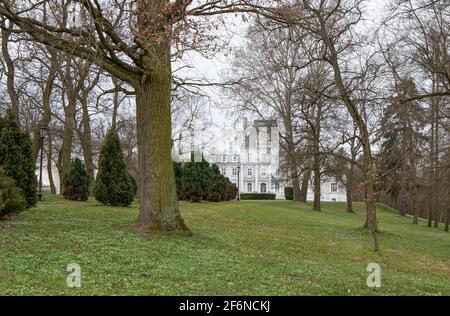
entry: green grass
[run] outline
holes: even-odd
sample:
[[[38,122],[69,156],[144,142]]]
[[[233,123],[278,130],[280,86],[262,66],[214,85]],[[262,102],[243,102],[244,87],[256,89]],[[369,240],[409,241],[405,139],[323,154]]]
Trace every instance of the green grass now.
[[[269,295],[450,295],[450,235],[442,230],[428,229],[422,221],[418,227],[411,224],[411,219],[399,216],[386,206],[379,206],[381,255],[373,253],[371,235],[360,228],[364,221],[363,205],[356,203],[357,215],[344,213],[345,204],[325,202],[321,213],[311,211],[310,206],[289,201],[246,201],[215,204],[181,204],[182,213],[193,234],[179,233],[154,233],[147,235],[134,231],[133,222],[137,216],[137,206],[128,209],[99,206],[95,201],[84,203],[66,201],[59,197],[46,197],[47,201],[34,208],[0,224],[0,295]],[[382,271],[382,288],[369,289],[366,284],[366,268],[369,262],[380,263]],[[68,288],[66,284],[68,263],[78,263],[82,269],[82,287],[77,289]]]

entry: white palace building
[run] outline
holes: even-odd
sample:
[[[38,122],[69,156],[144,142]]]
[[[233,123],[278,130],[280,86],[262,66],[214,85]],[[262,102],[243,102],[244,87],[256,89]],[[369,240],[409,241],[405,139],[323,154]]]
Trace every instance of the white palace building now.
[[[238,186],[241,193],[275,193],[278,199],[284,199],[284,187],[291,185],[283,180],[283,176],[279,172],[279,156],[280,148],[278,123],[274,120],[255,120],[252,125],[244,124],[243,131],[235,133],[233,136],[228,135],[227,148],[210,156],[210,162],[215,163],[219,166],[222,174],[230,179],[230,181]],[[322,183],[322,190],[321,195],[323,201],[346,201],[345,188],[340,185],[336,182],[327,180]],[[313,200],[312,182],[308,191],[308,200]]]

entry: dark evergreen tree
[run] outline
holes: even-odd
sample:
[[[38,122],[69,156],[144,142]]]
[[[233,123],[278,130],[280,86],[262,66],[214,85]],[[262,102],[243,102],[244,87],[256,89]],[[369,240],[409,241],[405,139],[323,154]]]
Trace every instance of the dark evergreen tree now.
[[[231,183],[228,178],[224,177],[216,164],[210,165],[207,161],[203,160],[202,162],[190,162],[185,164],[179,163],[174,163],[174,167],[176,178],[178,198],[185,201],[197,202],[204,200],[215,202],[223,201],[236,198],[237,190],[236,186]]]
[[[386,104],[383,116],[380,123],[380,129],[377,134],[381,142],[381,149],[377,159],[379,172],[382,176],[382,181],[379,181],[379,188],[388,194],[402,215],[409,213],[416,216],[417,204],[417,192],[418,179],[417,168],[420,157],[420,147],[424,140],[420,132],[423,127],[424,110],[418,102],[400,103],[400,99],[416,95],[416,88],[414,82],[411,78],[406,78],[401,80],[397,88],[399,96],[392,99],[392,102]],[[415,223],[418,217],[415,216]]]
[[[89,190],[90,178],[88,173],[84,164],[80,159],[76,158],[77,159],[72,160],[69,172],[65,175],[64,179],[65,183],[64,188],[65,188],[63,194],[65,198],[69,200],[82,201],[87,201],[89,196]]]
[[[17,187],[15,181],[11,178],[6,176],[4,170],[0,167],[0,219],[6,215],[14,212],[18,212],[22,211],[27,207],[27,203],[21,192],[20,188]]]
[[[217,165],[213,164],[210,168],[210,172],[211,178],[210,182],[211,184],[208,195],[207,200],[213,202],[217,202],[221,201],[228,200],[228,187],[230,184],[228,179],[221,174]]]
[[[194,202],[198,202],[202,200],[207,196],[209,192],[208,188],[210,179],[207,177],[209,176],[207,170],[205,167],[204,163],[192,162],[188,162],[184,167],[183,173],[184,191],[185,199]]]
[[[185,194],[184,189],[185,191],[184,184],[184,169],[182,163],[176,162],[174,162],[174,167],[176,182],[177,191],[177,195],[179,200],[184,200],[185,198]]]
[[[22,130],[11,112],[8,112],[5,117],[0,118],[0,165],[3,167],[5,175],[12,178],[20,189],[26,201],[26,207],[29,208],[35,206],[37,202],[37,198],[36,189],[37,183],[35,175],[35,168],[32,156],[32,143],[28,134]]]
[[[128,206],[134,201],[135,192],[132,180],[126,168],[123,158],[123,154],[120,142],[120,139],[115,129],[113,129],[108,132],[100,152],[99,159],[99,169],[96,181],[96,185],[94,191],[94,195],[97,201],[105,205],[118,206]]]

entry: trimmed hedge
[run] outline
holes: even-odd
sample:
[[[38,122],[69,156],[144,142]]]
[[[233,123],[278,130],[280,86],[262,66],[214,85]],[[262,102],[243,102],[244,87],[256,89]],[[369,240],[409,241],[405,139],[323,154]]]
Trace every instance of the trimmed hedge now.
[[[285,199],[288,200],[293,200],[293,187],[285,187],[284,190]]]
[[[241,200],[275,200],[276,198],[276,194],[268,193],[244,193],[240,195]]]

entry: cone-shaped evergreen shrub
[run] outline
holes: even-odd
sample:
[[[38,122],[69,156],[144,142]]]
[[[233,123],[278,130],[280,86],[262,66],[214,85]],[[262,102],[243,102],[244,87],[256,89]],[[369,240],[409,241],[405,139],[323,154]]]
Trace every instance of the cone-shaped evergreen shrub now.
[[[123,158],[123,154],[119,137],[116,131],[112,128],[108,133],[102,146],[99,157],[99,169],[96,181],[96,186],[94,192],[95,199],[104,205],[119,206],[129,206],[133,201],[135,192],[131,177],[127,171]]]
[[[206,200],[210,192],[211,176],[211,171],[208,162],[190,162],[185,164],[183,172],[184,192],[184,196],[186,200],[193,202],[199,202],[202,200]]]
[[[69,172],[65,175],[64,180],[65,183],[64,188],[64,197],[69,200],[82,201],[88,201],[90,179],[89,175],[84,164],[80,159],[76,158],[77,159],[72,160]]]
[[[28,134],[21,130],[12,113],[9,111],[5,117],[0,118],[0,165],[3,167],[5,175],[11,178],[15,181],[16,186],[20,188],[22,194],[26,201],[26,207],[29,208],[34,206],[37,202],[36,188],[37,184],[35,173],[35,168],[32,156],[32,143]]]
[[[14,212],[18,212],[22,211],[26,208],[27,204],[25,199],[22,194],[20,188],[17,187],[14,180],[11,178],[6,176],[3,169],[0,167],[0,220],[6,215]]]
[[[228,193],[227,191],[229,183],[229,180],[221,174],[219,169],[217,165],[213,164],[210,168],[211,172],[211,183],[210,192],[208,196],[207,200],[213,202],[217,202],[221,201],[228,200]]]

